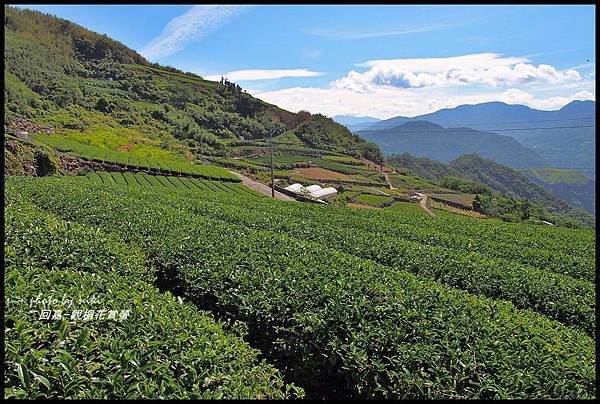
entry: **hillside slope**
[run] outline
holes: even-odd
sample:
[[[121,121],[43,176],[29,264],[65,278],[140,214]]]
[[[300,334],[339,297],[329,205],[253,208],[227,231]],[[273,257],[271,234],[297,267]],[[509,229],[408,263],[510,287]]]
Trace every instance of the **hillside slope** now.
[[[301,140],[308,146],[373,158],[373,153],[379,154],[377,147],[351,134],[347,129],[324,117],[313,118],[307,113],[294,114],[250,96],[237,85],[226,80],[219,82],[205,80],[196,75],[150,63],[136,52],[104,35],[99,35],[68,21],[34,11],[5,7],[5,125],[12,125],[17,117],[25,117],[36,123],[50,126],[60,135],[71,136],[78,134],[78,142],[114,149],[127,146],[128,150],[153,143],[157,148],[169,150],[179,156],[193,159],[195,155],[228,155],[231,143],[240,140],[267,139],[271,133],[302,132]],[[304,121],[319,121],[318,126],[310,123],[300,126]],[[120,135],[128,132],[127,140]]]
[[[542,186],[558,197],[570,203],[574,206],[582,208],[594,215],[595,211],[595,181],[577,172],[568,170],[543,168],[522,170],[522,173],[534,182]]]
[[[448,164],[426,158],[417,158],[407,153],[400,155],[393,156],[386,161],[391,165],[405,170],[410,174],[438,182],[440,185],[467,193],[488,194],[495,192],[510,200],[516,198],[525,199],[543,207],[552,213],[590,225],[595,225],[595,218],[591,215],[578,207],[573,207],[542,186],[536,183],[522,173],[488,159],[483,158],[475,154],[464,155]]]

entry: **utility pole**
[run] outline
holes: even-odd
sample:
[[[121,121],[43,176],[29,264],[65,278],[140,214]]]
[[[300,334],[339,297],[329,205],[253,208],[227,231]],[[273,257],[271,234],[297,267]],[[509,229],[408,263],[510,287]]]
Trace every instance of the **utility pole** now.
[[[272,198],[275,198],[274,177],[274,173],[273,148],[272,136],[276,129],[272,129],[270,132],[270,139],[271,159],[271,182]]]
[[[200,160],[202,164],[203,162],[203,157],[202,153],[203,145],[203,139],[204,138],[200,137]]]

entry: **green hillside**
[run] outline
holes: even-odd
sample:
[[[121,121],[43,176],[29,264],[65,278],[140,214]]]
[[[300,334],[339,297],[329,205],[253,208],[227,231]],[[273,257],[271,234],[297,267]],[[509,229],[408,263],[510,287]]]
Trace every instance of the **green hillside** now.
[[[549,168],[537,168],[520,171],[526,176],[534,182],[540,185],[558,197],[568,202],[574,206],[582,208],[592,214],[595,214],[595,196],[596,190],[595,185],[595,181],[580,173],[572,170]]]
[[[309,113],[294,114],[254,98],[233,83],[227,81],[215,82],[171,68],[151,64],[134,51],[105,36],[96,34],[70,22],[37,12],[5,7],[5,125],[12,125],[16,117],[24,117],[36,123],[52,127],[57,134],[73,137],[77,135],[77,142],[92,143],[114,150],[125,145],[138,149],[144,145],[166,150],[174,155],[190,159],[200,155],[226,156],[232,152],[231,140],[265,139],[274,131],[278,134],[289,132],[298,135],[302,145],[374,159],[379,153],[377,146],[364,141],[330,119],[319,115],[313,117]],[[100,142],[99,136],[110,138]],[[123,144],[115,143],[117,137]]]
[[[586,183],[590,179],[578,172],[564,169],[552,168],[533,168],[531,169],[519,170],[531,178],[535,178],[542,182],[549,184],[566,184],[581,185]]]
[[[595,218],[589,213],[580,208],[574,207],[556,196],[549,190],[531,180],[525,175],[515,170],[474,154],[465,155],[447,164],[425,158],[415,158],[409,154],[405,154],[389,157],[387,163],[400,170],[405,170],[410,174],[434,181],[441,186],[465,193],[474,193],[482,195],[479,199],[481,203],[480,207],[487,214],[493,216],[502,216],[508,220],[522,220],[527,216],[554,222],[559,222],[591,226],[595,226]],[[527,210],[535,211],[533,215]]]

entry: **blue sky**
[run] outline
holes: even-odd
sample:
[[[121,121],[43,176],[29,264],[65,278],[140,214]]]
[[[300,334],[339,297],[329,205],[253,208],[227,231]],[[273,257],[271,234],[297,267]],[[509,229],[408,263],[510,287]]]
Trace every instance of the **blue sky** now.
[[[575,99],[595,99],[595,10],[593,6],[254,6],[116,6],[102,5],[86,6],[26,6],[59,16],[116,39],[140,52],[150,60],[194,72],[211,79],[226,75],[254,95],[292,111],[303,109],[332,116],[338,114],[384,118],[400,115],[412,116],[462,104],[495,101],[524,104],[541,109],[557,109]]]

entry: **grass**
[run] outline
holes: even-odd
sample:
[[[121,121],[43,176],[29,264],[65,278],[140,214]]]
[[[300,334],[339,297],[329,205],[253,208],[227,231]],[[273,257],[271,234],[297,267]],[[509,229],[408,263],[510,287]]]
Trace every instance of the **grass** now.
[[[383,203],[392,202],[393,198],[386,196],[382,195],[362,194],[354,197],[353,202],[373,206],[379,206],[383,204]]]
[[[420,214],[429,217],[429,216],[424,210],[418,203],[407,202],[401,201],[396,201],[390,206],[385,208],[386,210],[391,211],[410,212],[408,213]]]

